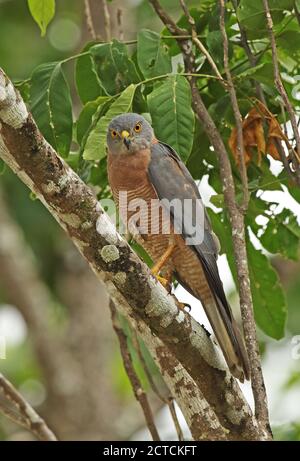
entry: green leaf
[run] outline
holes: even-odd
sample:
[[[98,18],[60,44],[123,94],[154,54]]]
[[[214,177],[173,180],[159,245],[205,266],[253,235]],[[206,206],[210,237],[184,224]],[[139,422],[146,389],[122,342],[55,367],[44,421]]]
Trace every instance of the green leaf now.
[[[72,138],[72,105],[69,86],[66,80],[60,63],[55,62],[41,65],[35,69],[32,75],[30,92],[31,100],[31,111],[37,123],[39,128],[47,140],[61,155],[66,156],[68,155]]]
[[[286,209],[277,215],[271,216],[266,229],[260,239],[263,247],[271,253],[275,254],[279,253],[286,258],[293,260],[297,260],[299,255],[299,248],[300,228],[297,222],[296,216],[290,211]]]
[[[284,335],[285,325],[287,314],[287,310],[285,296],[277,274],[271,265],[267,257],[258,250],[253,247],[252,243],[248,239],[247,248],[251,287],[253,302],[255,319],[257,324],[265,334],[275,339],[281,339]]]
[[[287,30],[283,32],[282,32],[278,38],[276,38],[276,40],[277,46],[282,48],[288,55],[290,54],[295,55],[299,54],[300,48],[300,31],[298,30]]]
[[[179,75],[170,77],[162,84],[155,89],[148,97],[148,103],[153,125],[154,131],[158,139],[171,145],[178,153],[184,161],[188,158],[192,148],[194,128],[194,114],[191,108],[191,99],[190,86],[184,77]]]
[[[266,23],[266,19],[262,0],[241,0],[238,7],[237,15],[238,19],[250,34],[249,38],[255,38],[263,36],[266,32],[267,28]],[[283,19],[284,14],[284,10],[293,10],[294,0],[269,0],[269,5],[273,21],[275,24],[279,22]]]
[[[273,66],[271,62],[265,62],[247,70],[237,75],[237,78],[242,81],[247,78],[252,78],[257,81],[272,87],[273,85],[274,87],[274,73]]]
[[[223,54],[223,40],[222,36],[221,31],[217,30],[214,30],[207,33],[207,44],[209,52],[217,63],[218,64],[223,66],[224,55]],[[229,43],[230,51],[231,49],[231,44]]]
[[[28,6],[31,14],[33,18],[39,26],[41,31],[41,35],[44,36],[48,25],[53,18],[55,13],[55,0],[28,0]]]
[[[256,322],[263,332],[272,338],[279,339],[284,336],[284,331],[287,314],[286,302],[283,290],[276,272],[271,265],[267,257],[254,248],[248,237],[247,242],[247,250],[250,280],[255,319]],[[221,254],[225,253],[236,285],[237,287],[237,276],[234,258],[232,239],[229,222],[226,216],[223,212],[215,214],[211,209],[207,209],[212,225],[214,231],[217,235],[221,244]]]
[[[81,144],[84,138],[87,134],[90,128],[94,118],[95,114],[99,112],[98,109],[108,102],[111,98],[107,96],[99,96],[96,100],[87,102],[83,108],[80,114],[76,124],[76,135],[78,143]]]
[[[137,54],[137,59],[139,67],[145,78],[151,78],[155,76],[162,75],[172,72],[171,60],[167,46],[163,42],[159,34],[150,30],[144,29],[138,33]]]
[[[87,140],[84,151],[83,156],[84,160],[98,160],[104,157],[106,152],[106,141],[107,129],[109,124],[114,117],[123,113],[130,112],[135,91],[137,85],[131,84],[122,93],[115,102],[113,102],[106,114],[99,119],[94,129],[90,133]]]
[[[77,90],[80,98],[83,104],[95,100],[99,96],[104,94],[105,92],[101,84],[101,82],[98,76],[94,60],[92,56],[88,55],[83,55],[85,56],[80,56],[77,60],[75,70],[75,78]],[[92,45],[90,44],[83,49],[83,52],[88,51]]]
[[[114,95],[122,91],[131,84],[140,82],[140,78],[135,65],[128,55],[128,53],[126,45],[117,41],[113,38],[112,42],[103,44],[98,44],[91,47],[90,50],[95,59],[98,74],[102,85],[108,94]]]
[[[209,149],[210,143],[202,125],[196,119],[195,124],[194,137],[191,152],[187,160],[186,165],[192,175],[194,179],[201,179],[204,175],[208,173],[211,164],[213,164],[216,169],[216,157],[214,153]]]

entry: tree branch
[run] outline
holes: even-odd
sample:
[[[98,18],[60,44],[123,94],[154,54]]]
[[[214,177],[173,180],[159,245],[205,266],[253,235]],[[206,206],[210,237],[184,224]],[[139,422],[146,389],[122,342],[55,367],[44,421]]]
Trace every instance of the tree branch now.
[[[238,26],[240,31],[241,39],[241,44],[244,49],[251,67],[255,67],[257,63],[257,57],[252,51],[249,45],[246,31],[245,29],[238,19],[237,12],[238,5],[237,0],[232,0],[232,3],[236,14],[236,18]],[[254,80],[256,90],[257,98],[266,105],[266,103],[262,88],[259,82],[258,82]]]
[[[122,358],[124,367],[131,384],[136,400],[138,401],[141,407],[150,433],[154,441],[160,441],[160,439],[155,423],[152,411],[148,400],[147,395],[143,388],[141,383],[136,373],[132,362],[132,358],[128,348],[127,342],[127,338],[124,332],[120,326],[118,321],[117,312],[112,299],[109,304],[110,309],[111,313],[112,322],[114,330],[118,338]]]
[[[102,5],[102,9],[104,18],[104,24],[106,40],[109,41],[111,40],[111,21],[110,14],[107,3],[107,0],[101,0]]]
[[[255,404],[255,413],[260,426],[261,434],[262,438],[271,438],[268,414],[267,400],[264,382],[261,368],[255,322],[254,317],[247,256],[244,223],[243,215],[240,211],[236,203],[235,196],[235,187],[229,158],[224,144],[220,134],[215,124],[205,106],[199,92],[196,79],[191,76],[187,77],[191,88],[193,109],[203,126],[218,158],[225,203],[227,208],[231,225],[235,261],[236,265],[239,284],[239,291],[241,311],[246,345],[249,357],[250,364],[251,380]],[[179,38],[178,43],[182,51],[185,64],[185,69],[187,73],[194,73],[194,66],[195,58],[189,43]],[[157,0],[149,0],[156,12],[168,29],[172,34],[177,33],[177,26],[169,16],[162,8]]]
[[[264,9],[270,38],[272,53],[272,57],[274,73],[274,79],[275,85],[278,91],[281,96],[289,116],[291,123],[294,135],[296,142],[297,152],[300,156],[300,137],[295,114],[294,110],[290,102],[286,91],[281,79],[275,38],[273,30],[273,24],[272,17],[270,11],[268,0],[263,0]],[[296,164],[296,168],[299,169],[299,163],[297,160]]]
[[[185,15],[186,16],[191,27],[192,35],[192,40],[201,53],[205,56],[215,74],[220,81],[223,85],[224,86],[226,86],[226,83],[223,78],[217,67],[217,66],[209,52],[205,47],[198,37],[195,25],[195,23],[194,19],[189,12],[184,0],[180,0],[180,3]]]
[[[248,206],[250,196],[249,196],[247,172],[244,151],[243,130],[242,121],[242,117],[239,109],[238,102],[229,66],[228,47],[228,39],[225,27],[225,4],[224,0],[220,0],[220,27],[222,35],[223,41],[224,65],[227,81],[227,87],[230,97],[234,115],[237,132],[237,146],[239,161],[239,167],[243,190],[243,202],[241,206],[242,213],[246,213]]]
[[[141,364],[150,386],[155,395],[157,396],[160,401],[168,406],[178,437],[180,441],[184,440],[183,433],[178,420],[174,404],[174,399],[170,393],[166,398],[158,388],[155,383],[146,362],[142,352],[137,334],[135,329],[132,329],[132,342],[135,349],[138,355],[139,360]]]
[[[176,398],[178,404],[184,416],[192,434],[194,440],[225,440],[228,438],[239,439],[241,434],[239,434],[234,430],[230,432],[221,425],[215,411],[211,407],[199,389],[198,385],[177,359],[161,341],[161,340],[152,334],[150,329],[143,320],[132,317],[127,307],[123,305],[120,299],[117,304],[120,311],[127,316],[131,325],[143,339],[147,347],[160,371],[165,382],[170,391],[171,395]],[[245,410],[249,411],[246,405]],[[250,438],[255,436],[253,433]],[[248,431],[249,427],[244,433]]]
[[[93,22],[92,17],[89,0],[84,0],[85,14],[86,21],[87,27],[93,40],[96,40],[97,38],[97,34],[96,34]]]
[[[90,190],[44,139],[38,130],[22,99],[4,73],[0,70],[0,156],[44,204],[64,229],[88,262],[98,278],[106,283],[107,290],[113,301],[120,299],[119,304],[128,309],[127,316],[142,320],[148,325],[152,333],[159,337],[194,380],[208,402],[214,409],[222,425],[228,429],[232,438],[256,439],[260,437],[249,408],[235,380],[230,374],[222,358],[202,327],[186,312],[178,309],[173,298],[167,294],[164,288],[152,277],[149,269],[132,251],[128,244],[119,235]],[[177,399],[180,390],[175,393]]]
[[[0,372],[0,395],[3,396],[5,400],[0,399],[0,411],[2,412],[15,423],[24,427],[35,435],[39,440],[46,441],[55,441],[57,440],[54,434],[48,427],[45,422],[35,411],[8,380]]]

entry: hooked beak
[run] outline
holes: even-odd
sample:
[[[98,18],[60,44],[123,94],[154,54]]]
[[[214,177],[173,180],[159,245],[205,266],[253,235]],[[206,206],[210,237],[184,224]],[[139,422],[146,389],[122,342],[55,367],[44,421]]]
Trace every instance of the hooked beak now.
[[[131,141],[129,137],[129,132],[125,130],[123,130],[121,134],[121,136],[125,145],[128,150],[131,142]]]

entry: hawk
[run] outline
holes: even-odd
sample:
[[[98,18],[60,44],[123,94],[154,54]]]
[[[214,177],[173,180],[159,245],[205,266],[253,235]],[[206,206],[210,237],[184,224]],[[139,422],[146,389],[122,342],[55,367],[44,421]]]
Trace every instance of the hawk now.
[[[247,355],[241,334],[226,298],[217,265],[218,243],[199,193],[197,186],[185,165],[172,147],[156,139],[152,127],[140,114],[127,113],[115,117],[109,124],[107,135],[108,159],[108,177],[114,199],[118,207],[122,219],[127,223],[134,214],[134,207],[128,205],[141,200],[147,205],[141,212],[136,226],[139,230],[141,243],[154,262],[152,272],[165,286],[169,285],[174,277],[188,292],[201,301],[231,373],[241,381],[249,378],[249,367]],[[195,242],[190,238],[197,211],[202,218],[201,225],[201,239]],[[167,205],[175,199],[182,203],[186,201],[193,204],[187,210],[184,206],[180,213]],[[153,213],[153,202],[158,202],[162,209],[157,213]],[[120,199],[122,193],[126,193],[126,201]],[[146,225],[140,226],[142,220]]]

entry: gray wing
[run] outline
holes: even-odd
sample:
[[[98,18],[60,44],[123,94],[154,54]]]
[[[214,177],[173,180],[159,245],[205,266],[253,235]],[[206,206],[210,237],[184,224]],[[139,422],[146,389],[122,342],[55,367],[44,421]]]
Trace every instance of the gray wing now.
[[[193,203],[192,207],[177,214],[172,208],[167,208],[171,213],[174,226],[181,224],[181,233],[186,242],[194,231],[194,227],[188,223],[196,223],[194,214],[198,211],[202,213],[203,239],[198,243],[190,246],[197,255],[201,264],[211,291],[215,300],[215,306],[204,307],[206,311],[232,373],[243,382],[244,376],[249,380],[249,367],[247,354],[237,325],[233,317],[231,309],[227,301],[217,266],[217,256],[218,250],[210,222],[196,185],[191,175],[175,151],[166,144],[159,142],[151,146],[151,158],[148,168],[149,178],[161,202],[165,207],[164,198],[168,201],[190,199]],[[190,288],[182,283],[179,276],[179,280],[187,290],[191,292]]]
[[[198,207],[202,207],[199,215],[204,217],[204,228],[203,241],[196,245],[190,246],[197,254],[201,262],[209,284],[212,291],[221,301],[230,319],[232,318],[231,310],[227,302],[222,283],[219,274],[217,264],[217,256],[218,250],[209,219],[196,184],[188,170],[175,151],[171,147],[166,144],[159,142],[151,146],[151,160],[148,168],[148,172],[150,180],[155,189],[159,199],[166,199],[170,201],[174,199],[178,199],[182,201],[185,199],[192,199],[193,207],[184,212],[191,213],[190,216],[185,216],[184,223],[180,223],[182,230],[182,234],[185,239],[191,236],[194,229],[189,227],[189,223],[195,223],[196,219],[193,215],[196,213]],[[182,219],[182,214],[174,215],[172,217],[175,223]],[[171,215],[173,211],[171,208]]]

